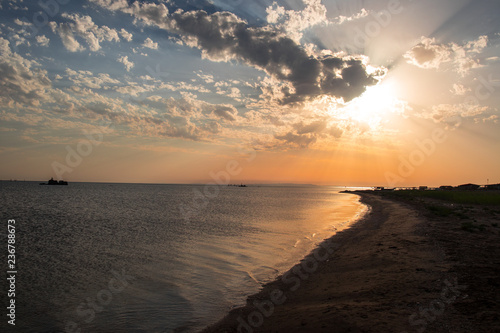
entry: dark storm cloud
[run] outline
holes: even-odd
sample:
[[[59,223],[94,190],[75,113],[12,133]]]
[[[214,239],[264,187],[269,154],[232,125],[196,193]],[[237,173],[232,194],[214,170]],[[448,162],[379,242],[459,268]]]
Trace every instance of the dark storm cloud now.
[[[132,15],[147,24],[154,25],[180,36],[186,44],[201,50],[203,56],[214,61],[222,61],[237,60],[265,71],[275,79],[289,83],[290,87],[282,87],[280,101],[285,104],[302,101],[324,94],[337,97],[349,101],[364,92],[367,86],[374,85],[377,81],[374,75],[368,74],[365,66],[360,60],[351,58],[342,58],[333,56],[317,57],[309,55],[303,47],[290,38],[269,26],[259,27],[251,27],[246,22],[229,12],[217,12],[210,14],[203,10],[196,10],[188,11],[178,10],[172,13],[162,4],[140,4],[136,2],[130,6],[126,6],[124,1],[121,10]],[[106,8],[117,8],[116,2],[105,0],[93,0]]]
[[[281,34],[266,27],[252,28],[232,14],[227,12],[208,14],[203,11],[193,11],[191,12],[177,12],[168,16],[170,31],[189,38],[195,38],[195,46],[201,50],[207,58],[218,61],[237,59],[247,64],[264,70],[270,75],[278,80],[290,82],[293,89],[284,90],[283,103],[297,102],[323,94],[341,97],[346,101],[353,99],[363,93],[366,87],[377,82],[375,78],[367,73],[364,65],[360,60],[332,57],[317,58],[307,54],[305,50],[293,40]]]

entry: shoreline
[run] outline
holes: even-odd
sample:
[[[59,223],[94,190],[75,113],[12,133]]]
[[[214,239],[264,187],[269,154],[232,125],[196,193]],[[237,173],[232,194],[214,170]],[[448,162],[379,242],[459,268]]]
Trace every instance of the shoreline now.
[[[413,332],[428,330],[434,332],[460,331],[477,332],[477,326],[470,323],[470,318],[464,319],[458,310],[470,301],[468,289],[471,282],[449,256],[446,243],[435,237],[436,232],[422,208],[397,200],[384,198],[372,193],[360,192],[350,192],[361,196],[360,202],[370,207],[367,213],[348,228],[323,241],[318,247],[288,271],[263,287],[259,292],[248,297],[246,305],[232,310],[221,320],[205,328],[202,333],[221,332]]]

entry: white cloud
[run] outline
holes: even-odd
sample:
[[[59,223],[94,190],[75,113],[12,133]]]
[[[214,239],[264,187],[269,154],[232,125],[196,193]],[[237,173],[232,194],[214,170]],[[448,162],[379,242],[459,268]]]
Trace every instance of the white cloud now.
[[[430,112],[425,111],[417,115],[423,118],[435,120],[433,121],[437,122],[446,123],[454,126],[458,123],[460,123],[462,118],[474,117],[485,114],[491,109],[487,106],[482,106],[478,104],[458,103],[460,104],[441,104],[433,106]]]
[[[442,44],[437,43],[435,38],[422,37],[419,43],[404,55],[408,63],[424,69],[439,69],[445,64],[451,64],[454,71],[463,76],[467,75],[471,69],[481,67],[480,61],[476,57],[488,46],[488,40],[487,36],[481,36],[476,40],[471,41],[461,45],[456,43]]]
[[[153,91],[155,87],[154,85],[140,84],[140,85],[134,82],[132,82],[127,85],[116,88],[116,91],[122,94],[131,96],[136,97],[137,97],[141,94],[151,91]]]
[[[369,12],[364,8],[362,8],[360,12],[352,15],[350,16],[343,16],[341,15],[337,17],[334,21],[335,23],[340,24],[345,23],[343,22],[348,22],[363,18],[364,17],[368,16]]]
[[[420,42],[403,56],[409,61],[407,62],[421,68],[429,69],[432,68],[438,69],[441,63],[447,62],[451,60],[451,52],[450,48],[444,45],[436,44],[436,40],[434,38],[430,38],[422,37]]]
[[[485,123],[490,121],[494,123],[499,123],[499,117],[496,115],[492,115],[489,117],[481,119],[483,123],[484,122]]]
[[[219,87],[218,86],[216,93],[222,95],[232,98],[239,101],[241,98],[242,97],[241,92],[238,88],[234,87],[224,90]]]
[[[202,79],[205,83],[209,84],[214,82],[214,76],[210,74],[204,74],[200,71],[199,73],[196,73],[197,76]]]
[[[62,40],[64,46],[71,52],[81,51],[85,49],[77,40],[75,36],[77,36],[84,39],[91,51],[97,51],[101,49],[100,42],[109,41],[120,42],[119,33],[114,29],[112,29],[104,25],[100,27],[93,22],[91,17],[87,15],[83,15],[63,13],[61,16],[71,21],[58,24],[55,22],[50,22],[49,25],[54,33],[58,33]]]
[[[100,96],[94,93],[87,93],[85,104],[82,110],[91,118],[95,117],[112,121],[117,124],[122,124],[128,128],[127,135],[132,135],[179,138],[197,141],[211,141],[215,135],[223,135],[224,125],[233,122],[238,119],[237,111],[232,105],[220,104],[214,104],[199,100],[190,94],[183,94],[180,99],[168,98],[163,98],[159,96],[151,96],[144,99],[140,105],[127,104],[120,108],[118,101]],[[159,112],[151,112],[152,109]]]
[[[327,11],[325,6],[321,2],[321,0],[303,0],[303,2],[307,7],[301,11],[287,10],[283,7],[279,6],[276,2],[271,6],[266,9],[268,23],[276,25],[280,29],[284,30],[291,38],[297,42],[299,42],[303,35],[302,32],[307,29],[318,24],[327,22],[326,13]]]
[[[128,60],[128,56],[122,56],[117,59],[117,61],[123,64],[124,64],[125,67],[127,71],[131,71],[129,70],[134,67],[134,63]]]
[[[77,71],[67,68],[65,73],[68,75],[68,79],[73,82],[77,86],[82,87],[86,87],[94,89],[100,89],[107,86],[120,84],[120,81],[111,78],[109,75],[110,74],[100,73],[96,75],[89,71],[82,71],[84,70]]]
[[[24,44],[28,46],[31,46],[29,39],[30,39],[30,34],[24,27],[19,29],[14,29],[10,28],[11,31],[8,37],[13,46],[19,46]]]
[[[51,86],[51,82],[47,75],[47,71],[40,69],[40,65],[35,61],[24,58],[18,54],[11,51],[9,41],[1,37],[0,38],[0,101],[5,106],[12,106],[12,103],[19,103],[37,107],[42,102],[47,99],[47,91]]]
[[[158,43],[154,42],[153,41],[152,39],[148,37],[144,42],[142,45],[145,48],[156,49],[154,50],[158,49]]]
[[[237,88],[236,87],[233,87],[230,89],[230,93],[226,96],[237,99],[240,98],[241,98],[242,94],[241,96],[241,91]]]
[[[452,90],[451,90],[453,94],[460,96],[462,96],[466,94],[468,92],[472,90],[470,88],[466,88],[464,85],[460,84],[453,84]]]
[[[66,23],[62,23],[58,25],[54,22],[49,22],[50,27],[54,33],[58,33],[64,46],[68,51],[73,52],[81,51],[85,49],[76,39],[70,26]]]
[[[29,22],[19,20],[21,19],[16,18],[14,21],[15,24],[22,26],[28,26],[33,25]]]
[[[123,28],[119,32],[122,37],[123,38],[127,41],[129,42],[132,41],[133,37],[134,36]]]
[[[288,10],[274,2],[273,5],[266,8],[267,18],[267,22],[273,25],[287,34],[291,38],[299,43],[303,35],[303,31],[314,26],[321,24],[325,25],[336,24],[352,21],[363,18],[369,15],[369,12],[363,8],[357,13],[347,16],[340,15],[330,20],[327,17],[327,10],[320,0],[301,0],[307,6],[302,10],[298,11],[292,10]]]
[[[174,82],[162,83],[159,87],[159,89],[167,89],[171,91],[195,91],[201,93],[210,93],[210,90],[209,90],[205,87],[201,85],[195,85],[185,82],[180,81],[182,82]]]
[[[49,44],[50,40],[44,35],[39,35],[35,37],[37,38],[36,39],[37,43],[41,46],[47,47]]]
[[[488,44],[488,37],[486,36],[480,36],[477,40],[469,42],[465,45],[464,49],[469,50],[469,51],[474,53],[478,53],[478,54],[482,52],[484,48],[486,48]]]
[[[97,5],[112,11],[121,11],[125,13],[130,14],[139,18],[146,24],[151,25],[156,24],[161,25],[165,28],[166,26],[162,24],[164,19],[166,18],[169,12],[167,7],[162,3],[158,4],[152,3],[140,3],[139,1],[135,1],[129,5],[127,0],[89,0],[93,3],[97,4]]]
[[[121,10],[129,7],[127,0],[90,0],[94,3],[98,4],[99,6],[107,8],[114,11],[117,10]]]

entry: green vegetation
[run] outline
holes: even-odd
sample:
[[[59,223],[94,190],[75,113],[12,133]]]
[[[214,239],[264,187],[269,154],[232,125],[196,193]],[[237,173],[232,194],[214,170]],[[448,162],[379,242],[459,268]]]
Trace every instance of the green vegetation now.
[[[418,190],[397,190],[399,191],[383,192],[377,192],[389,197],[398,197],[403,199],[412,200],[419,198],[427,198],[441,200],[453,203],[462,204],[496,205],[500,205],[500,191],[470,191],[448,190],[426,190],[422,191]]]
[[[448,190],[398,190],[394,191],[373,191],[373,193],[386,198],[405,202],[417,208],[428,217],[435,221],[440,221],[445,220],[452,221],[456,221],[456,226],[462,230],[470,233],[483,232],[489,230],[495,234],[497,232],[494,228],[499,228],[498,217],[500,205],[500,191],[470,191]]]
[[[452,209],[448,207],[432,205],[427,206],[425,207],[434,214],[440,216],[444,217],[449,216],[454,213],[453,209]]]
[[[467,209],[463,207],[453,207],[438,205],[425,205],[425,208],[428,210],[434,215],[442,217],[447,217],[453,215],[457,216],[461,219],[470,219],[470,217],[459,210],[467,211]]]

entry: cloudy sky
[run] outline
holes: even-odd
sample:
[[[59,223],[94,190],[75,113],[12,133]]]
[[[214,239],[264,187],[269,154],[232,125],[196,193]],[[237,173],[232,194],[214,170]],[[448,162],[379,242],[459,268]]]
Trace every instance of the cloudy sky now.
[[[56,0],[39,1],[1,0],[0,5],[0,179],[45,180],[52,177],[78,181],[180,183],[208,182],[216,176],[229,175],[231,182],[291,182],[325,184],[394,186],[500,182],[500,120],[500,4],[495,0],[278,0],[219,0],[159,1],[95,0],[82,1]]]

